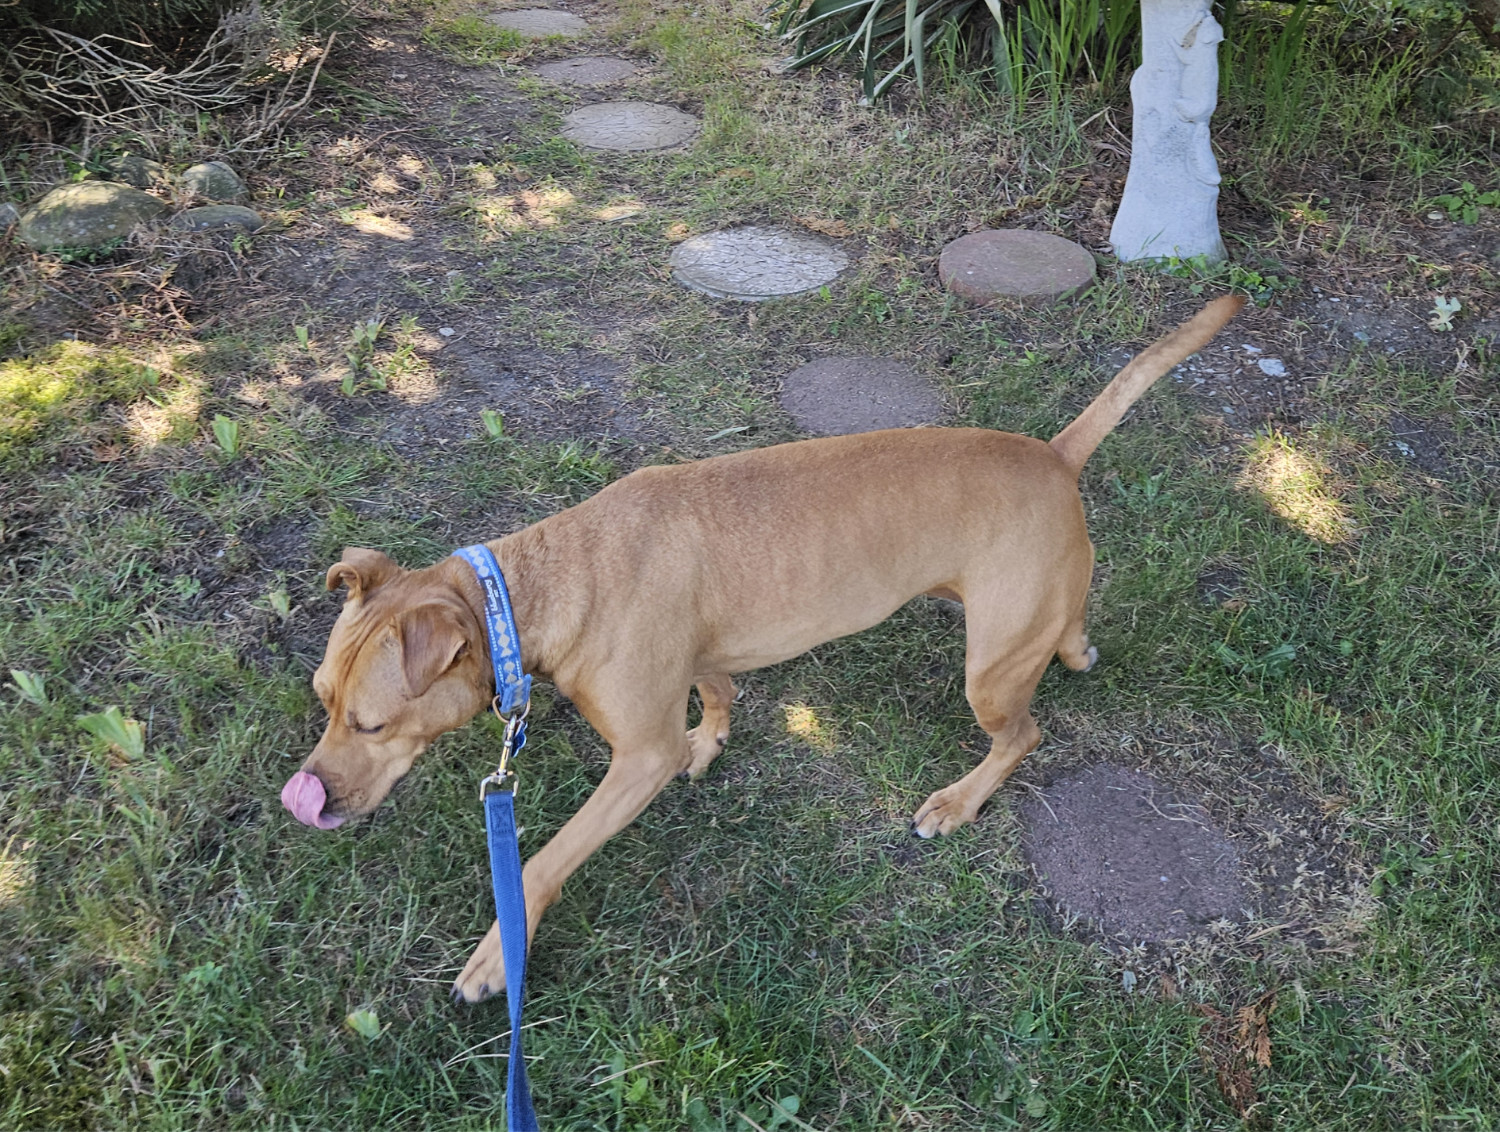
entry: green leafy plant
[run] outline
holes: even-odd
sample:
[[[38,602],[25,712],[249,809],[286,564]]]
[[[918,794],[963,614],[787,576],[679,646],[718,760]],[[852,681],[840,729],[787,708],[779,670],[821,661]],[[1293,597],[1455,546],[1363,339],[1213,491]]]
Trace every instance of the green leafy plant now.
[[[353,1032],[363,1037],[367,1040],[374,1040],[380,1037],[383,1030],[376,1011],[368,1009],[360,1009],[350,1012],[345,1019],[345,1026]]]
[[[352,330],[350,345],[346,353],[349,369],[341,384],[342,391],[351,397],[357,390],[361,377],[366,378],[372,387],[383,391],[387,386],[387,380],[375,365],[375,347],[384,328],[384,320],[369,319],[355,324]]]
[[[1157,265],[1166,275],[1192,280],[1190,290],[1195,294],[1201,294],[1207,285],[1221,285],[1246,292],[1257,305],[1265,305],[1278,294],[1288,292],[1296,288],[1301,281],[1295,277],[1270,270],[1266,263],[1256,267],[1231,261],[1211,262],[1204,254],[1188,258],[1168,257]]]
[[[1215,651],[1226,667],[1246,675],[1259,678],[1275,678],[1285,675],[1290,669],[1297,656],[1297,649],[1291,642],[1284,642],[1257,656],[1239,651],[1224,643],[1219,643]]]
[[[130,759],[139,759],[145,752],[144,726],[136,720],[124,718],[119,707],[112,706],[101,712],[77,716],[77,721],[84,730],[116,748]]]
[[[949,74],[964,69],[989,69],[997,88],[1006,95],[1020,96],[1029,81],[1041,79],[1057,92],[1070,79],[1081,74],[1102,81],[1116,77],[1128,60],[1139,27],[1138,2],[1132,0],[814,0],[775,0],[770,9],[783,39],[794,43],[793,69],[838,55],[853,55],[859,63],[864,97],[869,102],[881,97],[898,77],[908,73],[925,90],[929,61],[937,60]]]
[[[242,444],[241,428],[237,421],[221,413],[216,415],[212,423],[212,430],[219,446],[226,456],[232,459],[240,453]]]
[[[309,328],[305,325],[294,325],[294,331],[299,347],[306,352],[310,350]]]
[[[44,706],[47,702],[44,676],[12,668],[10,672],[14,686],[23,700],[38,706]]]
[[[1460,221],[1466,225],[1472,225],[1478,222],[1480,207],[1500,207],[1500,190],[1493,190],[1481,193],[1472,182],[1464,181],[1454,193],[1444,194],[1433,198],[1432,204],[1445,210],[1451,220]]]
[[[486,433],[491,438],[497,440],[503,439],[505,435],[505,423],[503,413],[492,409],[485,409],[480,412],[481,420]]]
[[[1452,318],[1463,308],[1460,299],[1439,295],[1434,297],[1434,305],[1428,321],[1428,326],[1435,331],[1450,331],[1454,329]]]

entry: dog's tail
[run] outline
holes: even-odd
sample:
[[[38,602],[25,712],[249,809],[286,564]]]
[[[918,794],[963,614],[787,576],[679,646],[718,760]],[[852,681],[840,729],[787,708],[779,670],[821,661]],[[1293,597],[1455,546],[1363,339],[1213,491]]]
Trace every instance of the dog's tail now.
[[[1083,411],[1079,416],[1050,441],[1050,445],[1074,472],[1078,473],[1102,440],[1113,430],[1133,404],[1162,376],[1180,362],[1206,345],[1242,308],[1246,300],[1242,295],[1228,295],[1211,302],[1192,319],[1145,349],[1116,374],[1109,384]]]

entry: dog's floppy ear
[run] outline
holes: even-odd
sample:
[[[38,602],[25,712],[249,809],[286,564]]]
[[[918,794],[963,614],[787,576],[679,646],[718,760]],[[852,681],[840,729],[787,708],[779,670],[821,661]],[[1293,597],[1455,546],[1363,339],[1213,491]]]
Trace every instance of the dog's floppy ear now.
[[[332,591],[342,584],[348,587],[347,601],[359,601],[365,594],[399,574],[401,568],[381,551],[356,547],[345,547],[342,556],[342,560],[329,568],[325,580],[326,589]]]
[[[470,625],[453,605],[441,602],[429,602],[412,608],[404,614],[399,624],[403,668],[410,696],[419,697],[468,650]]]

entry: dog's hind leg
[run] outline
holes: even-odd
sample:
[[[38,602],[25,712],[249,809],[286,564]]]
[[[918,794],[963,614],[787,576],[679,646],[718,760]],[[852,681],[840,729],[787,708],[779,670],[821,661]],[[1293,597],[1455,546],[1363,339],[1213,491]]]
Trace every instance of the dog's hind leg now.
[[[702,703],[702,714],[699,724],[687,733],[692,759],[685,773],[689,779],[698,779],[725,747],[729,734],[730,708],[739,692],[728,675],[716,674],[700,678],[696,686]]]
[[[1085,589],[1075,614],[1064,631],[1057,649],[1057,655],[1064,665],[1076,672],[1089,672],[1098,660],[1098,650],[1090,644],[1085,629],[1085,615],[1088,593]]]
[[[925,838],[949,833],[974,819],[981,806],[1040,740],[1042,734],[1028,711],[1033,691],[1052,655],[1051,643],[1038,647],[1036,635],[1008,633],[991,638],[984,628],[970,623],[966,670],[966,693],[980,726],[992,737],[991,750],[981,763],[961,779],[931,794],[913,817],[913,831]]]

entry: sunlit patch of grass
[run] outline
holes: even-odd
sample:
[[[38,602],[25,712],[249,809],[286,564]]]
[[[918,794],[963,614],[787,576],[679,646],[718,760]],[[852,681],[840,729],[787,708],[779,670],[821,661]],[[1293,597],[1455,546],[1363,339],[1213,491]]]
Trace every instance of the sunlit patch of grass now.
[[[1241,486],[1256,491],[1275,514],[1308,536],[1324,543],[1337,544],[1349,541],[1355,535],[1355,525],[1346,505],[1339,497],[1339,488],[1331,468],[1315,454],[1295,445],[1290,439],[1278,432],[1259,436],[1251,445],[1247,462],[1239,481]]]
[[[201,379],[186,375],[170,387],[152,393],[129,407],[125,415],[125,429],[133,444],[140,448],[151,448],[166,443],[182,443],[196,434],[203,407],[205,388]]]
[[[402,241],[411,240],[414,236],[413,228],[397,218],[381,215],[369,208],[348,210],[341,217],[342,222],[362,233]]]
[[[0,849],[0,908],[10,904],[22,896],[34,877],[34,863],[32,856],[34,842],[13,837]]]
[[[786,732],[819,752],[826,753],[837,747],[837,736],[831,724],[821,718],[816,709],[800,700],[783,705]]]
[[[469,205],[485,235],[492,237],[503,237],[511,233],[532,229],[552,228],[560,224],[566,212],[576,204],[576,198],[570,190],[555,186],[536,189],[527,189],[511,194],[495,194],[471,199]]]
[[[27,357],[0,362],[0,464],[45,456],[45,451],[36,444],[65,426],[85,423],[93,419],[102,405],[111,402],[128,404],[158,387],[162,375],[155,368],[138,364],[125,350],[66,339]]]

